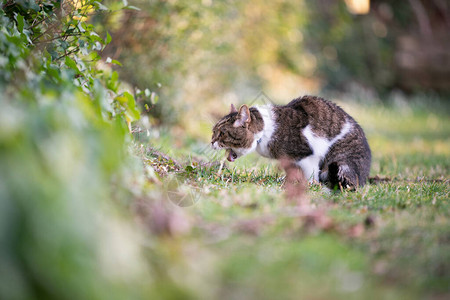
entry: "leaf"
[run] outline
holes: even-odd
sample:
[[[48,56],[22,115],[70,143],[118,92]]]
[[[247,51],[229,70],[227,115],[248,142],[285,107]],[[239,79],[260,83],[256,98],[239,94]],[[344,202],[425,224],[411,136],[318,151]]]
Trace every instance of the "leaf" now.
[[[109,10],[109,8],[98,1],[95,1],[94,3],[98,9],[98,10],[102,11]]]
[[[138,109],[136,107],[136,103],[134,97],[128,92],[124,92],[123,94],[124,96],[127,100],[127,107],[126,114],[127,120],[129,120],[131,122],[139,119],[140,117],[140,113]]]
[[[111,63],[121,66],[123,65],[119,62],[120,61],[115,60],[112,60]]]
[[[135,6],[128,6],[124,7],[124,9],[128,9],[133,10],[140,11],[141,9]]]
[[[24,17],[22,15],[18,14],[16,14],[17,27],[19,32],[22,33],[23,33],[24,23]]]
[[[125,108],[125,117],[127,121],[129,124],[134,121],[140,119],[140,112],[136,107],[136,103],[134,97],[128,92],[124,92],[123,94],[115,98],[115,100],[119,102],[121,106]]]
[[[133,102],[134,104],[134,99],[133,94],[132,96],[129,92],[125,91],[123,94],[127,99],[128,102]]]
[[[118,73],[115,71],[114,71],[111,76],[111,79],[113,82],[117,82],[118,80]]]
[[[40,6],[36,4],[36,1],[18,1],[21,5],[28,10],[28,9],[32,10],[36,12],[40,11]],[[5,2],[4,0],[3,2]]]
[[[127,109],[126,113],[126,117],[129,122],[132,122],[140,119],[140,112],[134,107],[135,108],[131,108]]]
[[[77,65],[75,61],[73,60],[68,56],[66,56],[65,59],[65,64],[70,68],[76,71],[77,74],[81,74],[80,70],[79,70]]]
[[[79,32],[84,33],[86,31],[85,27],[86,27],[84,22],[81,22],[77,24],[76,27],[78,28]]]
[[[109,33],[108,31],[107,33],[107,37],[106,38],[105,45],[108,45],[112,40],[112,38],[110,34]]]
[[[89,59],[94,62],[99,61],[101,58],[99,54],[97,52],[93,51],[94,52],[90,52],[88,56]]]
[[[69,45],[66,41],[62,40],[61,39],[60,44],[61,48],[64,50],[66,50],[69,46]]]
[[[125,104],[127,102],[127,98],[123,96],[118,96],[114,99],[117,101],[122,104]]]
[[[115,71],[113,71],[110,78],[107,83],[107,88],[117,93],[117,90],[119,86],[120,82],[118,80],[118,73]]]

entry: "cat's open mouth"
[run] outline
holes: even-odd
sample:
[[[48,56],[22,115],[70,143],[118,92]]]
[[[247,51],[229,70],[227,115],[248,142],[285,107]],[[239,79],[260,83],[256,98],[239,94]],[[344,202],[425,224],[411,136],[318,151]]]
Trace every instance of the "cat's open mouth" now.
[[[228,149],[227,152],[228,152],[227,159],[228,161],[233,162],[236,158],[237,160],[238,156],[232,149]]]

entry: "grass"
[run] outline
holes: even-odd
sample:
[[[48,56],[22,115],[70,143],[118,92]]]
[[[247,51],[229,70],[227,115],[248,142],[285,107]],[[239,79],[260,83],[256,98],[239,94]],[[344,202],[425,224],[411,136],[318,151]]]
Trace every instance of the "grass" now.
[[[354,192],[328,193],[318,185],[309,186],[308,193],[310,200],[327,222],[311,222],[284,196],[284,173],[278,168],[277,163],[258,158],[256,154],[239,160],[233,165],[225,163],[223,153],[211,153],[198,143],[185,139],[183,148],[164,151],[168,157],[153,149],[143,151],[144,161],[160,175],[153,175],[168,191],[177,191],[176,204],[182,207],[184,220],[189,220],[189,229],[180,234],[172,232],[169,245],[177,244],[187,266],[183,276],[171,275],[174,281],[186,281],[186,288],[194,298],[220,299],[443,299],[450,296],[450,197],[449,180],[450,158],[450,126],[448,106],[439,102],[439,110],[425,110],[422,102],[408,104],[342,104],[347,111],[357,119],[366,131],[373,153],[372,182]],[[173,138],[164,136],[153,144],[172,144]],[[179,159],[189,153],[189,159]]]

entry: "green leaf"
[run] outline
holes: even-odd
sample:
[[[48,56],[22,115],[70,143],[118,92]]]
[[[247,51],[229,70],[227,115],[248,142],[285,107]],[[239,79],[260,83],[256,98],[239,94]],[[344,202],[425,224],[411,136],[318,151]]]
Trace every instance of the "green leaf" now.
[[[126,116],[129,121],[132,122],[140,119],[140,112],[135,108],[137,107],[128,107],[127,111],[126,112]]]
[[[64,50],[66,50],[69,46],[69,45],[66,41],[62,40],[61,39],[60,44],[61,48]]]
[[[128,92],[125,92],[121,95],[116,97],[115,100],[120,103],[120,104],[124,109],[125,107],[125,116],[128,122],[130,123],[139,119],[140,117],[140,111],[137,109],[135,100],[133,96],[133,95]]]
[[[117,101],[121,104],[126,104],[127,100],[127,98],[123,96],[118,96],[114,99]]]
[[[68,56],[66,56],[65,59],[65,64],[70,68],[76,71],[77,74],[81,74],[80,70],[79,70],[77,65],[75,61]]]
[[[132,96],[129,92],[125,91],[123,94],[126,98],[128,103],[131,103],[132,101],[133,105],[135,103],[133,95]]]
[[[110,78],[107,83],[107,87],[114,92],[117,92],[117,90],[119,86],[118,77],[118,73],[115,71],[113,71]]]
[[[107,34],[105,45],[106,43],[106,45],[110,43],[112,40],[111,36],[110,35],[108,31]]]
[[[136,107],[136,103],[134,97],[128,92],[124,92],[123,94],[124,96],[127,100],[127,105],[126,116],[129,122],[132,122],[139,119],[140,117],[140,113],[138,109]]]
[[[111,63],[121,66],[123,65],[119,62],[120,61],[115,60],[112,60]]]
[[[112,74],[111,79],[113,82],[117,82],[118,80],[118,74],[115,70]]]
[[[76,25],[79,31],[79,32],[84,33],[86,31],[85,27],[86,27],[85,23],[79,22],[81,23],[79,23]]]
[[[105,42],[98,34],[94,32],[90,32],[88,39],[91,41],[89,42],[98,42],[102,44],[105,44]]]
[[[95,6],[99,9],[98,10],[102,11],[109,10],[109,8],[102,4],[98,1],[96,1],[94,2]]]
[[[140,11],[141,9],[135,6],[127,6],[123,8],[126,9],[127,9]]]
[[[17,27],[19,32],[22,33],[23,33],[24,23],[24,17],[22,15],[18,14],[16,14]]]
[[[93,51],[91,52],[90,52],[88,56],[89,60],[93,61],[94,62],[95,62],[101,59],[101,57],[97,52]]]

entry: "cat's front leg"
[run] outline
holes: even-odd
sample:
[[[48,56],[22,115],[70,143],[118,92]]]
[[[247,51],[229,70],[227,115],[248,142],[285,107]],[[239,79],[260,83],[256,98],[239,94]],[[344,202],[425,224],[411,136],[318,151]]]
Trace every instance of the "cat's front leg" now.
[[[314,155],[310,155],[310,156],[304,158],[297,162],[297,164],[302,170],[306,179],[311,183],[318,182],[319,180],[319,174],[320,170],[319,167],[320,157]]]

